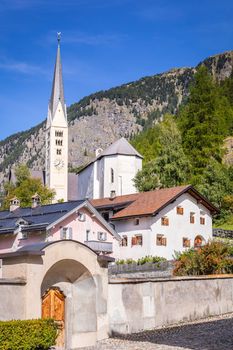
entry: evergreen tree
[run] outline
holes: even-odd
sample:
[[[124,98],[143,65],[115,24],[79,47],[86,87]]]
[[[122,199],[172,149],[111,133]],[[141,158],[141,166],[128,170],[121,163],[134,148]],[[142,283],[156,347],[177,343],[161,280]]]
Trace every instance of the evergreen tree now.
[[[172,116],[168,115],[164,117],[164,121],[158,125],[159,130],[158,143],[159,143],[158,152],[158,156],[153,160],[146,163],[141,171],[136,175],[135,180],[136,188],[140,191],[146,191],[161,187],[171,187],[187,183],[190,175],[190,171],[191,167],[186,155],[184,153],[182,146],[182,141],[180,132]]]
[[[222,91],[218,84],[214,82],[212,77],[209,74],[206,67],[201,66],[196,73],[194,83],[190,91],[190,96],[186,105],[181,112],[178,119],[180,128],[182,133],[183,143],[184,148],[192,163],[194,173],[202,173],[208,163],[209,159],[212,158],[221,161],[223,151],[222,150],[222,144],[225,136],[228,135],[231,122],[233,118],[233,111],[227,98],[223,96]]]

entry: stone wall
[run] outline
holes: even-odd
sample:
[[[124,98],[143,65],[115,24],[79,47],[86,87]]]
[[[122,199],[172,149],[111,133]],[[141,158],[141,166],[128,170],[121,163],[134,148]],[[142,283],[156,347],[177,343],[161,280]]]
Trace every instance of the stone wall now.
[[[233,230],[226,230],[219,228],[214,228],[213,231],[213,237],[222,238],[226,238],[233,239]]]
[[[132,279],[110,279],[109,286],[108,308],[110,327],[110,332],[123,334],[137,332],[143,330],[175,324],[180,322],[196,320],[210,316],[233,312],[233,275],[223,276],[183,277],[179,278],[175,277],[167,279],[146,279],[142,280]]]
[[[165,262],[153,263],[146,263],[142,265],[137,265],[136,263],[128,264],[118,264],[110,265],[108,269],[108,274],[110,279],[112,280],[116,278],[116,279],[123,278],[132,279],[137,278],[135,279],[144,278],[159,278],[163,277],[164,278],[171,277],[173,272],[173,261],[163,261]]]
[[[20,278],[8,279],[0,278],[0,293],[1,297],[0,308],[0,321],[3,321],[15,319],[25,319],[25,287],[26,281]]]

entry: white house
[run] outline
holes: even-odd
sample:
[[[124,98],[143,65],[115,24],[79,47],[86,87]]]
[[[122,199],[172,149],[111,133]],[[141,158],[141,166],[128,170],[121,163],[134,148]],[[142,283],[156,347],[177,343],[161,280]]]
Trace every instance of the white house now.
[[[78,174],[78,199],[85,198],[95,199],[99,198],[129,194],[137,192],[133,180],[138,171],[142,169],[142,157],[125,138],[121,138],[111,145],[104,151],[101,149],[96,150],[96,159],[95,159],[84,167]]]
[[[109,198],[97,199],[91,201],[93,205],[103,216],[113,224],[116,231],[122,238],[122,242],[119,251],[115,255],[116,258],[124,259],[128,258],[137,259],[147,255],[160,256],[164,257],[168,259],[172,259],[176,251],[180,252],[190,247],[196,247],[203,244],[212,238],[212,214],[218,210],[212,204],[191,186],[180,186],[178,187],[162,189],[153,191]]]

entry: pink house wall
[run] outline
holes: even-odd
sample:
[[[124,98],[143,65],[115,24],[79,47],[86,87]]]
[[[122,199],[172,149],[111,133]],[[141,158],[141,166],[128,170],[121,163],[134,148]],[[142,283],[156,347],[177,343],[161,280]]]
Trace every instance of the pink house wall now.
[[[119,246],[119,244],[115,237],[100,223],[98,219],[94,216],[87,210],[87,209],[83,208],[78,210],[80,214],[81,213],[87,214],[85,221],[80,221],[78,217],[78,213],[74,213],[64,220],[60,222],[51,229],[47,234],[44,231],[43,233],[35,232],[29,233],[27,239],[21,239],[22,236],[20,232],[17,234],[9,234],[9,235],[0,237],[0,253],[11,251],[16,249],[25,245],[33,244],[46,241],[44,240],[52,241],[61,240],[60,231],[62,227],[72,227],[72,239],[79,241],[83,243],[86,241],[86,231],[89,230],[89,241],[98,241],[98,232],[106,232],[107,236],[106,242],[110,242],[113,243],[113,249],[117,249]]]

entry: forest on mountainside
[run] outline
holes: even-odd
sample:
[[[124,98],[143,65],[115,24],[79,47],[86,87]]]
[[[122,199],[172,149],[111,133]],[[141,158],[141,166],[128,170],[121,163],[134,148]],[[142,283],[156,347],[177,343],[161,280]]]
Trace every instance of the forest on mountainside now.
[[[138,134],[131,140],[132,144],[144,157],[143,170],[138,173],[135,179],[135,184],[139,191],[148,191],[156,188],[169,187],[186,184],[192,184],[215,205],[221,209],[214,223],[233,230],[233,169],[232,164],[227,164],[225,160],[226,149],[224,145],[224,140],[233,135],[233,75],[221,82],[217,81],[209,73],[206,67],[200,66],[195,74],[193,83],[190,88],[190,94],[186,103],[175,116],[166,114],[162,122]]]

